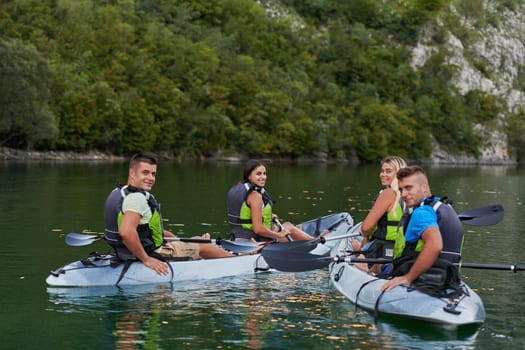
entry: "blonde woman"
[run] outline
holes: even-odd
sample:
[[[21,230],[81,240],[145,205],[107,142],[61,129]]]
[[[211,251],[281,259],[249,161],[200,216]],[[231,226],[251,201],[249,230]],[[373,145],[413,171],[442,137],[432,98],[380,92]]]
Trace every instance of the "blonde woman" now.
[[[362,251],[367,258],[392,257],[394,242],[396,238],[398,229],[402,229],[399,223],[405,210],[405,206],[401,198],[398,186],[397,173],[400,169],[407,166],[403,158],[395,156],[388,156],[381,161],[381,168],[379,176],[381,182],[382,188],[375,200],[373,206],[364,220],[361,227],[362,240],[360,244],[357,240],[352,243],[354,251]],[[377,272],[379,268],[374,268],[372,272]]]

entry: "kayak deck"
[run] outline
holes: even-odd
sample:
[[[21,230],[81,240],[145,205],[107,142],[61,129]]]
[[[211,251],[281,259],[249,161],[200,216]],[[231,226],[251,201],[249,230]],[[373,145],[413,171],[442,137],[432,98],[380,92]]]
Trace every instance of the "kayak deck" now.
[[[247,274],[252,274],[259,271],[267,271],[269,267],[260,254],[246,255],[228,258],[175,261],[168,262],[169,270],[168,275],[159,275],[155,271],[136,261],[127,266],[123,263],[115,264],[112,254],[94,255],[65,265],[51,272],[45,282],[50,286],[84,287],[91,286],[137,285],[155,283],[170,283],[181,281],[219,278]]]
[[[168,275],[159,275],[153,270],[136,261],[126,266],[123,262],[117,263],[113,254],[94,254],[87,257],[62,266],[51,272],[45,282],[51,287],[79,287],[152,284],[165,283],[172,283],[180,281],[211,279],[250,274],[261,271],[266,271],[270,269],[261,254],[244,255],[226,258],[170,261]],[[329,230],[328,236],[344,234],[353,224],[353,220],[349,213],[343,212],[342,213],[330,214],[301,223],[302,229],[313,236],[317,236],[325,230]],[[332,247],[319,245],[322,253],[328,253]],[[236,249],[244,242],[234,241]]]
[[[344,261],[330,263],[330,282],[338,291],[349,299],[352,303],[377,315],[384,314],[406,317],[441,325],[453,329],[457,327],[483,323],[485,319],[485,312],[483,302],[476,292],[471,289],[465,282],[461,282],[462,295],[456,298],[440,298],[419,291],[409,286],[398,286],[387,292],[382,293],[380,287],[389,280],[374,276],[358,268],[352,263]],[[344,241],[339,245],[347,247]]]
[[[311,220],[301,224],[301,229],[315,238],[319,237],[324,232],[323,238],[333,238],[344,235],[353,227],[354,222],[352,216],[346,212],[339,213],[328,215],[317,219]],[[332,240],[322,244],[318,244],[316,248],[310,252],[313,254],[320,255],[327,255],[339,242],[339,240]],[[326,234],[325,230],[329,231]]]
[[[482,301],[479,297],[468,285],[463,282],[462,287],[465,295],[453,300],[442,298],[434,297],[406,286],[398,286],[388,292],[382,293],[379,288],[388,280],[374,277],[360,270],[349,263],[333,263],[330,272],[330,279],[333,286],[353,303],[369,311],[413,318],[439,324],[459,326],[484,323],[485,313]]]

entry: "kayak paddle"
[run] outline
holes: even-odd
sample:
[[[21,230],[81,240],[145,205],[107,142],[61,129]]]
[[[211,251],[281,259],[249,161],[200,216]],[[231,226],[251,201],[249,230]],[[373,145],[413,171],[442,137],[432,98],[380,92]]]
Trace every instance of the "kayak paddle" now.
[[[504,215],[504,209],[501,204],[496,204],[473,209],[467,210],[459,214],[458,217],[462,223],[469,225],[476,226],[485,226],[494,225],[500,222]]]
[[[364,263],[377,264],[383,264],[392,262],[392,259],[376,258],[359,258],[352,256],[323,256],[306,253],[291,252],[287,252],[263,249],[261,253],[265,260],[271,268],[286,272],[301,272],[325,268],[333,262]],[[460,263],[456,265],[460,268],[492,270],[503,270],[515,272],[520,271],[525,271],[525,265],[507,264],[490,264],[468,263]]]
[[[359,236],[360,234],[359,230],[362,223],[358,223],[350,229],[348,234],[344,234],[332,237],[321,237],[310,240],[304,241],[297,241],[282,243],[268,245],[268,246],[264,248],[265,250],[284,251],[289,252],[306,253],[311,251],[316,248],[318,244],[323,244],[329,241]]]
[[[246,240],[238,240],[234,241],[228,240],[218,240],[217,244],[221,245],[225,249],[230,251],[234,253],[245,253],[254,251],[263,247],[266,242],[262,243],[259,243]]]
[[[247,241],[245,242],[237,242],[226,240],[222,240],[194,238],[165,237],[165,241],[179,241],[189,243],[214,243],[220,245],[224,248],[234,253],[243,253],[253,251],[260,248],[261,246],[254,242]],[[96,241],[105,239],[103,235],[94,235],[75,233],[68,233],[65,238],[66,244],[72,246],[84,246],[92,244]]]
[[[68,233],[65,237],[65,241],[67,245],[74,246],[84,246],[89,245],[98,240],[100,240],[104,238],[103,236],[99,235],[94,235],[75,233]]]
[[[267,263],[271,267],[280,271],[289,272],[301,272],[324,268],[333,262],[340,262],[345,261],[353,263],[388,263],[392,261],[390,259],[364,258],[359,258],[351,256],[324,256],[307,253],[302,253],[296,252],[268,250],[270,249],[264,248],[261,253]]]
[[[68,233],[65,238],[66,244],[73,246],[84,246],[89,245],[93,243],[98,240],[103,240],[105,239],[103,235],[92,235],[76,233]],[[208,239],[190,238],[167,237],[163,238],[167,241],[178,241],[190,243],[215,243],[215,240]]]
[[[457,265],[461,268],[479,269],[490,270],[504,270],[511,271],[516,273],[518,271],[524,271],[525,269],[525,265],[505,264],[489,264],[469,263],[460,263]]]
[[[277,217],[275,217],[271,220],[279,227],[279,232],[283,230],[284,228],[284,227],[281,223]],[[289,232],[286,236],[286,239],[290,242],[294,241],[293,240],[290,233]]]
[[[504,214],[504,210],[502,206],[497,204],[467,210],[459,214],[458,217],[462,223],[475,226],[486,226],[498,224],[502,219]],[[264,248],[265,250],[284,251],[303,253],[311,252],[318,244],[323,244],[327,241],[340,239],[359,236],[359,230],[362,224],[362,221],[352,227],[348,234],[327,238],[321,237],[306,241],[297,241],[285,243],[271,244]],[[342,221],[340,221],[328,228],[328,231],[332,231]]]

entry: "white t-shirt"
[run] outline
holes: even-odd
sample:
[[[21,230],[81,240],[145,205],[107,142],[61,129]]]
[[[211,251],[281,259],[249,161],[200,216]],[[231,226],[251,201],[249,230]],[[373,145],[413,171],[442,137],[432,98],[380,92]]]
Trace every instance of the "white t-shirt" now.
[[[145,195],[139,192],[134,192],[128,194],[124,199],[122,205],[122,212],[131,211],[137,213],[141,216],[140,224],[147,224],[151,220],[152,214],[151,210],[146,199]]]

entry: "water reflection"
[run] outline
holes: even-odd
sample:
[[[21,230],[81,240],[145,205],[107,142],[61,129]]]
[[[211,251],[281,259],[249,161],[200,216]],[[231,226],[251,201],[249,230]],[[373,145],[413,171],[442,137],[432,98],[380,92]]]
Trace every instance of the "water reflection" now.
[[[111,348],[125,350],[150,347],[158,348],[161,340],[160,329],[162,322],[161,317],[162,309],[168,300],[168,296],[171,289],[170,285],[150,285],[126,289],[117,287],[69,288],[47,288],[49,298],[53,305],[49,310],[67,313],[88,313],[97,315],[102,321],[105,329],[101,335],[98,348]]]
[[[240,347],[252,349],[300,348],[305,349],[324,346],[330,348],[395,349],[439,347],[456,348],[469,348],[475,342],[478,329],[448,331],[420,322],[395,318],[380,318],[376,324],[371,314],[356,307],[328,286],[326,270],[300,274],[270,273],[249,277],[197,282],[176,286],[164,285],[121,288],[48,288],[51,311],[70,313],[93,313],[101,319],[104,327],[99,337],[100,348],[130,349],[183,347],[188,348],[236,348]]]

